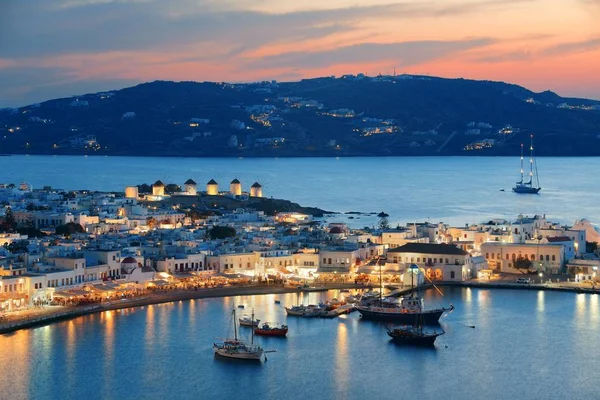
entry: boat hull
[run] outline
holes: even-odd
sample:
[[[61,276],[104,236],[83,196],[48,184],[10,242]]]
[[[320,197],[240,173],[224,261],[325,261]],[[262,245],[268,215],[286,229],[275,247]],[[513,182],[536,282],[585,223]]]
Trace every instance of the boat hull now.
[[[451,310],[447,309],[442,309],[430,310],[420,313],[403,313],[398,310],[378,311],[382,309],[372,309],[369,307],[364,307],[360,306],[356,308],[363,318],[366,319],[382,321],[392,321],[404,324],[413,324],[416,318],[422,318],[423,324],[428,325],[437,324],[443,313]]]
[[[538,194],[541,189],[542,188],[526,187],[518,187],[518,186],[512,188],[513,192],[521,194]]]
[[[262,351],[252,352],[245,352],[241,353],[228,351],[227,349],[223,349],[215,348],[215,354],[221,357],[233,359],[243,360],[256,361],[260,361],[262,357],[263,353]]]
[[[411,336],[399,336],[395,335],[391,332],[388,332],[388,334],[392,339],[395,343],[411,345],[422,346],[433,346],[436,340],[439,335]]]
[[[255,327],[259,325],[260,321],[261,320],[255,320],[253,324],[251,321],[247,321],[239,320],[240,327],[241,326],[251,327],[253,326]]]
[[[288,331],[288,329],[273,329],[269,330],[255,329],[255,333],[256,335],[265,336],[286,336]]]

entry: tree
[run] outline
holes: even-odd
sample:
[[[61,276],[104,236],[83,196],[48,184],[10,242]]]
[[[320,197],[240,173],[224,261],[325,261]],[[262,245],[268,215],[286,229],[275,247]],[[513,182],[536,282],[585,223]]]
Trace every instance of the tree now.
[[[27,253],[28,251],[27,247],[28,243],[26,240],[16,240],[9,243],[4,243],[4,247],[12,253]]]
[[[179,185],[173,184],[167,184],[164,189],[165,190],[165,194],[172,194],[176,192],[181,192],[181,188]]]
[[[63,235],[69,238],[72,234],[77,233],[84,233],[85,231],[83,227],[79,224],[73,222],[69,222],[69,223],[62,225],[57,226],[54,232],[58,235]]]
[[[389,222],[387,218],[388,217],[381,217],[378,223],[378,228],[382,230],[386,230],[390,228]]]
[[[210,238],[213,239],[224,239],[230,237],[234,237],[236,236],[236,232],[235,228],[226,226],[214,226],[214,227],[210,229],[209,234]]]
[[[30,238],[40,238],[47,235],[38,229],[32,226],[27,226],[25,227],[19,228],[18,227],[17,232],[22,235],[26,235]]]
[[[10,207],[7,207],[5,214],[4,220],[0,228],[3,232],[13,232],[16,227],[16,221],[15,221],[13,213]]]
[[[598,243],[594,242],[587,242],[586,240],[586,253],[594,253],[598,248]]]
[[[528,259],[521,257],[523,256],[518,256],[514,263],[515,268],[520,270],[522,269],[527,270],[532,266],[532,262]]]
[[[148,194],[152,193],[152,188],[150,185],[143,183],[145,184],[138,185],[138,192],[141,194]]]

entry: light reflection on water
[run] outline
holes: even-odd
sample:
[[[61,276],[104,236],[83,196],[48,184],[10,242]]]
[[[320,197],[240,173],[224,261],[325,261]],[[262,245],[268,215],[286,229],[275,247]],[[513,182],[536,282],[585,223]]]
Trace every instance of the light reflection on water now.
[[[276,398],[303,399],[308,398],[339,399],[390,398],[394,392],[422,398],[438,398],[442,392],[449,398],[473,399],[538,398],[595,398],[596,345],[600,339],[598,295],[551,292],[443,288],[444,298],[432,291],[425,292],[427,306],[453,303],[457,310],[441,323],[447,334],[440,337],[432,350],[395,345],[386,334],[386,324],[361,320],[356,313],[337,319],[309,319],[286,317],[283,306],[314,303],[343,295],[338,292],[248,296],[231,299],[205,299],[148,306],[141,308],[101,313],[0,337],[0,373],[2,398],[118,399],[125,398],[163,399],[168,398]],[[214,358],[211,344],[229,328],[231,309],[242,301],[245,305],[244,313],[254,307],[257,318],[287,323],[290,330],[287,338],[255,338],[264,348],[278,350],[268,355],[269,361],[258,365],[234,363]]]

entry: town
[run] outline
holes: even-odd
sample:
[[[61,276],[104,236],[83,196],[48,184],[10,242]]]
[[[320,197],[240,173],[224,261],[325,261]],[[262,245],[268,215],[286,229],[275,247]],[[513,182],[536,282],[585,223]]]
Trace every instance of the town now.
[[[262,186],[256,181],[245,192],[241,181],[233,179],[224,191],[213,178],[202,187],[191,178],[181,186],[156,181],[153,185],[128,186],[123,193],[106,193],[87,190],[65,191],[48,187],[37,189],[27,183],[0,185],[0,200],[3,206],[0,227],[0,309],[4,321],[41,310],[105,303],[168,291],[195,292],[223,286],[279,284],[295,289],[304,285],[365,284],[406,286],[416,284],[479,281],[515,281],[515,275],[539,282],[550,280],[595,288],[600,260],[597,248],[600,235],[589,221],[582,219],[569,226],[553,223],[543,215],[528,216],[519,215],[512,221],[493,219],[480,224],[457,227],[442,223],[416,222],[392,228],[383,213],[378,226],[372,229],[353,229],[343,223],[326,223],[312,215],[296,212],[265,212],[243,207],[250,199],[264,197]],[[229,210],[219,206],[219,199],[235,199],[242,206]],[[416,282],[407,281],[408,268],[417,265],[420,271]]]

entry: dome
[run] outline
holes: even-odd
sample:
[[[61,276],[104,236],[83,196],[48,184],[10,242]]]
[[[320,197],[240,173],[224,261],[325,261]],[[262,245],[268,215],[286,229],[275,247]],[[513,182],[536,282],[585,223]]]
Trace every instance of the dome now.
[[[138,264],[138,262],[135,258],[131,257],[125,257],[121,262],[121,264]]]
[[[257,182],[256,182],[250,187],[257,188],[261,188],[262,186]]]
[[[159,180],[158,180],[151,186],[160,187],[164,187],[165,185]]]
[[[240,181],[237,179],[233,179],[235,180],[231,181],[231,184],[240,184]]]
[[[336,227],[331,228],[329,232],[331,234],[343,234],[344,232],[341,228],[336,226]]]
[[[196,185],[196,184],[195,180],[194,182],[191,178],[187,180],[184,184],[187,185]]]
[[[211,185],[217,185],[217,182],[213,179],[212,179],[206,184]]]

